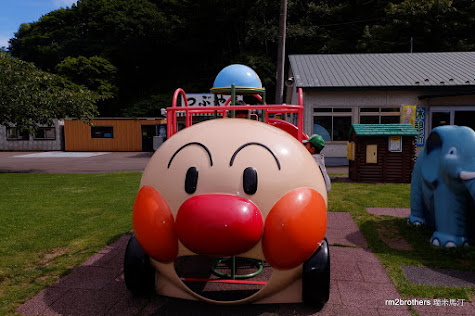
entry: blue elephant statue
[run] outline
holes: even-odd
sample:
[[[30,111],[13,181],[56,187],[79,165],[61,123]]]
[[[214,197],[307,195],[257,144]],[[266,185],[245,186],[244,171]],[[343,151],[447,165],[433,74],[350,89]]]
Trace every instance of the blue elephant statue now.
[[[430,134],[424,147],[415,164],[411,181],[411,195],[410,199],[411,211],[408,222],[417,225],[425,225],[435,231],[430,240],[433,245],[449,247],[466,246],[473,242],[475,233],[475,132],[470,127],[447,125],[434,128]]]

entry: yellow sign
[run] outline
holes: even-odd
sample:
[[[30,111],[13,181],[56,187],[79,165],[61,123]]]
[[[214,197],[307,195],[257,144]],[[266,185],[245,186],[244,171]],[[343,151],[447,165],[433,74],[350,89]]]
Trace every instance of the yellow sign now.
[[[402,145],[401,136],[390,136],[389,139],[389,151],[394,152],[402,152]]]
[[[416,106],[410,105],[404,105],[402,106],[401,123],[404,124],[410,124],[414,127],[415,126],[416,114]]]
[[[347,145],[347,159],[350,160],[355,160],[355,143],[353,142],[348,142]]]

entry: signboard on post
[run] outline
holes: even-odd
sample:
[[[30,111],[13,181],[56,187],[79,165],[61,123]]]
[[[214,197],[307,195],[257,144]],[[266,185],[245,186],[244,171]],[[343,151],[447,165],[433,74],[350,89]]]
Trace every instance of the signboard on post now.
[[[416,106],[408,105],[403,105],[402,108],[401,124],[411,124],[414,128],[416,113]]]
[[[388,143],[389,141],[389,151],[392,152],[402,152],[402,140],[401,136],[389,136]]]
[[[425,138],[426,118],[426,108],[424,107],[417,107],[416,110],[416,114],[414,127],[418,133],[418,136],[416,136],[416,146],[424,146],[425,144]]]
[[[416,136],[416,146],[424,146],[425,142],[425,135],[426,113],[426,107],[419,107],[408,105],[402,105],[401,124],[411,124],[415,128],[418,133],[418,136]]]

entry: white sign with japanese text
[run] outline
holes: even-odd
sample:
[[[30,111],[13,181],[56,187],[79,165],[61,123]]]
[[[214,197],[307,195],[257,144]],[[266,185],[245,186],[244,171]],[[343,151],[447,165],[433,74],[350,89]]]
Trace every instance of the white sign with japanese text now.
[[[210,93],[189,93],[185,95],[187,96],[188,106],[214,106],[215,104],[215,95]],[[224,105],[228,99],[230,97],[228,96],[218,95],[218,101],[219,105]],[[242,100],[242,96],[236,96],[237,101],[238,100]],[[183,96],[182,98],[182,105],[183,103]]]
[[[419,146],[424,146],[425,142],[425,134],[426,114],[426,108],[424,107],[417,107],[416,109],[416,113],[414,127],[418,133],[416,137],[416,145]]]

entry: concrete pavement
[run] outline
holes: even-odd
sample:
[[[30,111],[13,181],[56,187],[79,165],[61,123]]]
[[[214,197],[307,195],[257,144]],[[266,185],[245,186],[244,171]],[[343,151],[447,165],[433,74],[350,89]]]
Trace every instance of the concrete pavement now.
[[[84,156],[85,153],[63,152],[0,152],[0,173],[10,173],[14,172],[21,173],[94,173],[105,172],[128,171],[143,171],[152,154],[148,152],[122,152],[88,153],[97,155]]]
[[[0,173],[94,173],[105,172],[128,171],[143,171],[153,153],[149,152],[0,152]],[[348,172],[348,166],[336,166],[327,166],[327,172],[342,174]]]
[[[217,306],[194,301],[187,301],[157,296],[147,299],[133,297],[126,289],[122,271],[122,265],[125,248],[129,235],[124,235],[117,241],[91,257],[68,275],[40,293],[20,307],[17,312],[24,315],[87,315],[91,316],[108,315],[124,316],[129,315],[296,315],[412,315],[406,306],[386,306],[385,302],[399,297],[398,293],[375,255],[369,251],[365,240],[348,213],[328,213],[328,226],[327,237],[330,243],[331,265],[331,285],[330,300],[320,311],[302,304],[278,304],[235,306]]]

